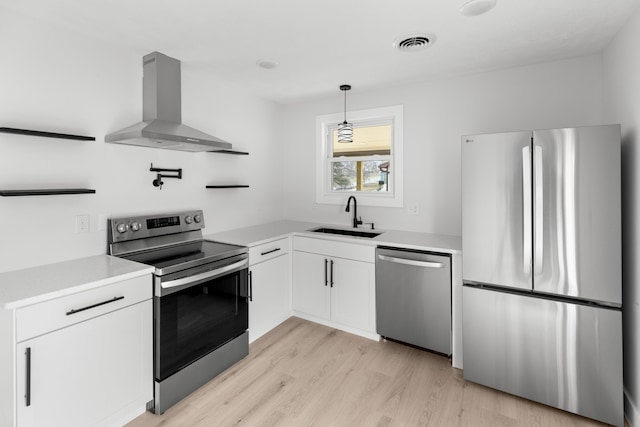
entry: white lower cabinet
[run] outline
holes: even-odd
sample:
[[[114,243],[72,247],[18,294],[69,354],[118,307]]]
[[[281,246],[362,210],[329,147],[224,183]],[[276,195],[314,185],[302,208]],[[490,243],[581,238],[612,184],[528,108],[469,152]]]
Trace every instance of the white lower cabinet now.
[[[365,336],[375,336],[375,247],[371,246],[309,238],[294,236],[293,267],[293,309],[295,314]]]
[[[331,315],[331,295],[329,285],[329,257],[323,255],[298,251],[293,251],[293,310],[311,315],[323,319],[329,320]]]
[[[249,340],[252,342],[291,316],[290,258],[289,251],[289,239],[285,238],[250,248],[249,258],[250,266],[250,293],[249,316]]]
[[[152,357],[152,322],[151,277],[144,276],[42,303],[16,310],[17,343],[15,347],[16,419],[17,426],[103,426],[120,425],[130,420],[135,413],[153,398]]]

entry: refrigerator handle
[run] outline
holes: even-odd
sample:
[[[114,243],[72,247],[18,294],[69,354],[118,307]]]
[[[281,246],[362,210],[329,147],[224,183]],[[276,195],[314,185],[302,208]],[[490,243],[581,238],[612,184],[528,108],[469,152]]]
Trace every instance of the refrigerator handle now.
[[[543,236],[544,238],[543,229],[543,171],[542,148],[541,146],[534,146],[534,222],[535,220],[534,227],[535,238],[534,247],[534,274],[542,274],[543,258]]]
[[[532,253],[532,194],[531,171],[531,165],[530,146],[522,147],[522,167],[523,213],[523,268],[525,275],[531,275]]]

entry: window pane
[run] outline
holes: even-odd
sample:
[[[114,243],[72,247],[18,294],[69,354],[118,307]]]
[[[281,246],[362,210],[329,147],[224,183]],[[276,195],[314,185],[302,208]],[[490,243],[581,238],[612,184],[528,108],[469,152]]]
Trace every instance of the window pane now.
[[[353,143],[338,143],[337,128],[332,131],[332,137],[333,157],[350,156],[390,155],[391,149],[391,140],[392,124],[383,124],[385,125],[365,126],[360,126],[354,125]]]
[[[376,160],[374,161],[354,161],[332,162],[332,191],[353,191],[376,192],[389,192],[389,161],[385,160]]]

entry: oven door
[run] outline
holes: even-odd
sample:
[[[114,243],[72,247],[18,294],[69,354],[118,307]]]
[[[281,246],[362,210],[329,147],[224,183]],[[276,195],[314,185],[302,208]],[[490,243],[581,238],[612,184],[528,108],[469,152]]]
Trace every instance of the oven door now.
[[[154,375],[156,381],[161,381],[246,331],[248,327],[248,263],[247,254],[216,262],[209,266],[201,266],[196,269],[182,271],[165,276],[155,278],[154,313]]]

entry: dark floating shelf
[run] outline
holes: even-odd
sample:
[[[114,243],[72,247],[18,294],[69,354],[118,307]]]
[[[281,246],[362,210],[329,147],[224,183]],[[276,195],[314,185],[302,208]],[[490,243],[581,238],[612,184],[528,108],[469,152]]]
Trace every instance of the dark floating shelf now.
[[[0,190],[0,196],[6,197],[13,196],[31,196],[54,195],[84,194],[92,194],[97,192],[93,189],[79,188],[71,188],[69,189],[38,189],[16,190]]]
[[[25,135],[54,138],[74,140],[91,141],[95,141],[95,137],[78,135],[58,133],[38,131],[34,130],[20,129],[16,128],[0,127],[0,132],[5,133]]]
[[[249,188],[249,185],[207,185],[206,188],[209,189],[214,189],[233,188]]]
[[[214,151],[210,151],[208,152],[215,153],[225,154],[238,155],[249,155],[249,153],[247,152],[238,151],[230,150],[216,150]]]

